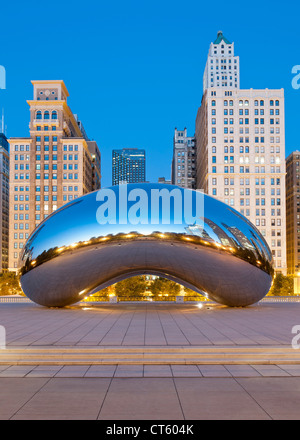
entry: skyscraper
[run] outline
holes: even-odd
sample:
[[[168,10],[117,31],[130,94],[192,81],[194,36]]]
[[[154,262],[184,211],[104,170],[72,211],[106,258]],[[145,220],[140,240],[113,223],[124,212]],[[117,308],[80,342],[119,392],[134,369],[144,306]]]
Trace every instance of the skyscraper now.
[[[1,263],[0,272],[8,270],[8,245],[9,223],[9,144],[5,135],[0,132],[0,192],[1,196],[0,213],[1,214],[0,221],[0,237],[1,259]]]
[[[145,182],[146,178],[145,165],[145,150],[141,149],[131,148],[124,148],[122,149],[114,149],[112,152],[112,185],[116,185],[126,183],[140,183]]]
[[[239,57],[234,55],[234,43],[225,38],[222,31],[218,31],[216,40],[210,44],[209,52],[203,78],[203,94],[207,88],[217,87],[231,89],[240,89]]]
[[[300,271],[300,151],[294,151],[286,158],[286,222],[287,238],[286,236],[287,244],[287,271],[288,275],[298,275]]]
[[[260,90],[250,89],[246,90],[231,86],[227,83],[227,88],[224,84],[218,83],[213,87],[206,87],[202,99],[196,120],[197,174],[197,187],[203,189],[208,194],[216,197],[239,211],[249,219],[260,231],[268,243],[273,255],[276,271],[286,273],[285,168],[285,136],[284,93],[283,89],[277,90],[264,89]],[[222,40],[227,48],[224,52],[224,60],[231,44],[218,36],[217,43],[222,45]],[[211,63],[209,55],[207,66]],[[239,80],[237,75],[237,85]]]
[[[100,187],[100,153],[96,144],[89,141],[84,130],[82,133],[78,119],[73,114],[67,103],[68,92],[63,81],[32,81],[34,92],[33,100],[28,101],[30,108],[30,138],[9,138],[10,148],[10,222],[9,245],[9,269],[15,271],[18,267],[18,260],[24,244],[32,231],[46,217],[64,204]],[[98,157],[97,162],[93,156]]]
[[[182,187],[187,188],[196,188],[196,162],[195,139],[194,137],[187,137],[187,129],[181,130],[175,129],[173,141],[173,148],[172,171],[171,176],[172,184]]]

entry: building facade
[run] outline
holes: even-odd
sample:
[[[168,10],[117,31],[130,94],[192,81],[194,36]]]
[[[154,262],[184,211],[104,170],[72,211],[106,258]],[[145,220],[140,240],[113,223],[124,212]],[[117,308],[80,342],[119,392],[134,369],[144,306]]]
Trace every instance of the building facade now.
[[[173,152],[172,167],[171,178],[172,184],[182,187],[187,188],[196,188],[196,157],[195,138],[187,136],[187,129],[180,130],[175,129],[173,141]]]
[[[276,270],[286,274],[286,220],[285,197],[285,132],[284,109],[284,90],[225,90],[221,88],[213,88],[205,91],[196,121],[197,165],[197,177],[198,187],[208,194],[214,196],[245,215],[257,228],[265,238],[272,252]]]
[[[121,149],[114,149],[112,152],[112,185],[117,185],[125,183],[141,183],[146,181],[146,163],[145,150],[141,149],[131,148],[125,148]]]
[[[294,151],[286,158],[286,226],[287,258],[287,274],[299,277],[300,273],[300,151]],[[299,290],[297,287],[297,294]]]
[[[257,228],[265,238],[272,252],[276,272],[286,273],[286,217],[285,194],[285,134],[284,89],[270,90],[240,89],[239,58],[234,55],[234,45],[219,32],[217,39],[211,44],[204,75],[204,92],[201,105],[198,111],[196,121],[197,173],[197,187],[231,206],[249,219]]]
[[[240,89],[239,57],[234,55],[234,44],[224,37],[222,31],[219,31],[216,40],[210,44],[209,52],[203,78],[203,94],[206,89],[215,87],[229,89]]]
[[[0,133],[0,183],[1,205],[0,209],[1,213],[0,228],[0,235],[1,257],[1,263],[0,272],[7,271],[8,267],[8,252],[9,230],[9,144],[6,137],[3,133]]]
[[[171,180],[169,180],[164,177],[159,177],[158,179],[158,183],[165,184],[172,184]]]
[[[19,265],[19,257],[25,242],[35,227],[49,215],[64,204],[100,187],[100,153],[96,144],[89,141],[86,135],[81,130],[78,121],[67,104],[68,92],[63,81],[32,81],[34,92],[33,100],[28,101],[30,109],[30,136],[26,138],[13,138],[9,139],[10,147],[10,222],[9,245],[9,270],[17,270]],[[97,156],[97,161],[93,156]]]

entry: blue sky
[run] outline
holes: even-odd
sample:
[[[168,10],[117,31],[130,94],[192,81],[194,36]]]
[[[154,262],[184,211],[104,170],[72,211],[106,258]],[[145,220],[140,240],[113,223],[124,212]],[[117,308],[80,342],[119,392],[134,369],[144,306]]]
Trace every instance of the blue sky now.
[[[1,37],[0,64],[6,68],[7,88],[0,91],[0,106],[4,108],[8,137],[28,136],[29,111],[26,100],[32,98],[32,86],[30,81],[34,79],[64,79],[70,94],[68,102],[73,112],[79,115],[90,138],[96,140],[101,150],[102,158],[102,186],[111,186],[111,152],[113,148],[133,147],[146,149],[146,179],[155,183],[160,176],[170,177],[174,127],[187,128],[190,135],[194,135],[196,114],[202,98],[202,79],[210,42],[214,40],[218,31],[222,30],[225,36],[235,43],[235,53],[240,56],[241,88],[284,88],[286,100],[286,156],[295,149],[300,149],[300,91],[292,88],[292,67],[300,64],[299,24],[300,4],[275,1],[230,2],[218,1],[202,3],[198,0],[104,1],[63,1],[57,2],[7,2],[1,6]]]

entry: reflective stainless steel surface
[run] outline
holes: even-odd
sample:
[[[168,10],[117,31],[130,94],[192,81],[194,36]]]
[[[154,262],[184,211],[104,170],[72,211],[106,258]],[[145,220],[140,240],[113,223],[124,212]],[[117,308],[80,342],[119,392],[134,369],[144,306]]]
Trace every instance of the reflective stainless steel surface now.
[[[271,285],[273,275],[272,258],[269,248],[264,239],[255,227],[242,215],[225,204],[209,196],[201,194],[205,210],[190,224],[183,215],[178,223],[178,205],[170,203],[170,218],[169,225],[162,214],[154,211],[151,201],[152,191],[164,189],[171,190],[176,189],[176,194],[195,196],[199,196],[199,191],[183,189],[175,186],[159,184],[132,184],[112,187],[108,191],[114,193],[117,208],[121,198],[119,191],[126,191],[131,194],[125,208],[128,212],[140,215],[141,223],[124,221],[124,213],[112,211],[116,219],[115,224],[99,224],[99,220],[109,212],[100,209],[108,199],[104,189],[99,197],[98,191],[88,194],[65,205],[50,216],[36,228],[26,243],[22,256],[21,283],[24,293],[32,300],[39,304],[47,306],[63,306],[78,302],[82,298],[122,279],[139,274],[155,274],[174,280],[199,292],[203,292],[212,300],[231,306],[245,306],[256,302],[266,295]],[[142,206],[138,212],[137,200],[143,200],[143,193],[149,197],[146,211]],[[149,220],[151,216],[156,218],[155,222]]]

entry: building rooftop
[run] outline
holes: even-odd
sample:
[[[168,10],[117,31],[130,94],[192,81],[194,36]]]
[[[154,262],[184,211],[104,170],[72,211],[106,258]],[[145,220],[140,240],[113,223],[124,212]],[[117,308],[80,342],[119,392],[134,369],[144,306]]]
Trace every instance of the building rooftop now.
[[[222,42],[220,41],[224,41],[227,44],[233,44],[226,38],[225,38],[222,32],[223,31],[219,31],[217,34],[217,38],[214,42],[214,44],[218,44]]]

